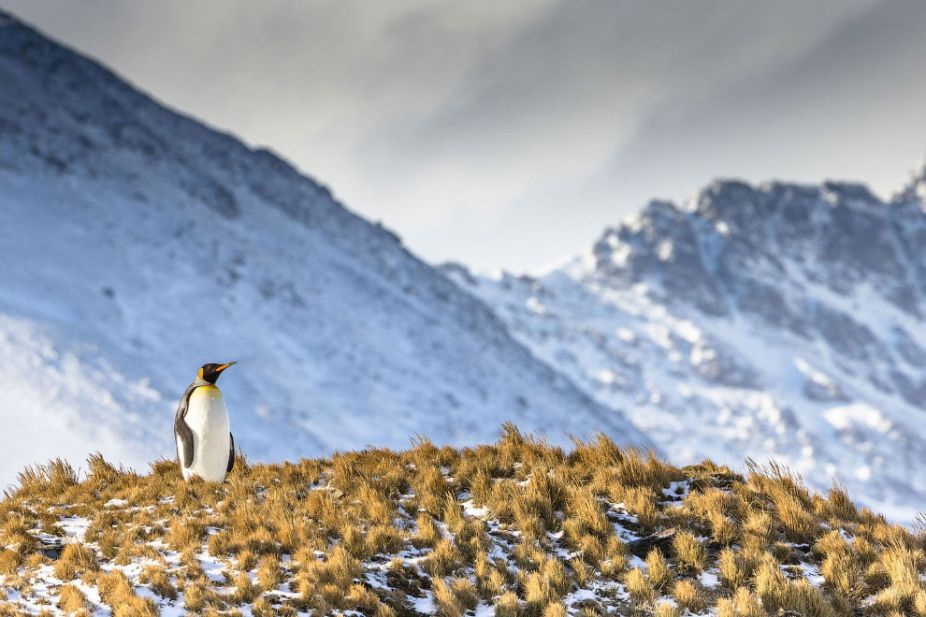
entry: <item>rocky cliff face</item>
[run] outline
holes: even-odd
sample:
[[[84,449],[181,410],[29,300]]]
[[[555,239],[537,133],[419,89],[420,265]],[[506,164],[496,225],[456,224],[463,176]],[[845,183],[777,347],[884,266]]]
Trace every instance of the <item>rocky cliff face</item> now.
[[[222,377],[238,445],[253,458],[274,460],[370,444],[400,448],[415,434],[460,444],[493,438],[506,418],[562,442],[570,431],[583,435],[603,429],[623,441],[647,443],[620,415],[602,407],[516,342],[489,308],[408,252],[394,234],[349,212],[322,186],[270,152],[256,149],[163,107],[98,64],[51,41],[11,17],[0,15],[0,296],[0,416],[3,420],[1,481],[7,481],[23,465],[56,456],[78,457],[98,449],[120,462],[141,463],[153,456],[173,456],[172,418],[177,399],[202,362],[236,360],[241,363]]]
[[[897,197],[885,203],[861,185],[841,183],[807,186],[773,183],[757,187],[734,181],[716,181],[685,206],[653,201],[634,219],[605,231],[586,254],[538,278],[523,277],[477,278],[448,266],[451,277],[492,304],[518,338],[608,406],[626,411],[675,461],[707,456],[731,463],[773,457],[793,467],[822,488],[836,478],[867,501],[894,505],[897,516],[910,517],[923,500],[926,482],[916,470],[926,455],[926,327],[922,326],[926,308],[926,166]]]

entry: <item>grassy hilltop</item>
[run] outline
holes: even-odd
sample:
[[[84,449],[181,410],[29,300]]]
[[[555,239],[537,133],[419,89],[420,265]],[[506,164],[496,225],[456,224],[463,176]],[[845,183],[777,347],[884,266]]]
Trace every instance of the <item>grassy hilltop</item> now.
[[[0,615],[26,613],[138,616],[196,613],[242,615],[491,615],[509,616],[714,614],[720,617],[780,615],[790,611],[806,616],[926,614],[924,536],[856,507],[840,488],[821,496],[806,490],[796,478],[773,466],[741,475],[707,462],[680,469],[638,452],[619,449],[605,436],[565,451],[522,436],[510,425],[497,444],[464,449],[438,448],[425,440],[406,451],[370,450],[275,465],[249,465],[241,459],[225,484],[184,483],[174,461],[156,461],[146,476],[115,468],[99,457],[91,458],[83,481],[68,464],[58,461],[24,472],[0,505]]]

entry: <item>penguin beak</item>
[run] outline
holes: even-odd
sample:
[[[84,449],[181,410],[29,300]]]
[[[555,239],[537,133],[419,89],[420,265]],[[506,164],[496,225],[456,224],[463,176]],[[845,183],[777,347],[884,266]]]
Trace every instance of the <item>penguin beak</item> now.
[[[216,367],[215,371],[216,373],[220,373],[224,371],[224,370],[237,363],[236,361],[233,361],[228,363],[220,365],[221,366]]]

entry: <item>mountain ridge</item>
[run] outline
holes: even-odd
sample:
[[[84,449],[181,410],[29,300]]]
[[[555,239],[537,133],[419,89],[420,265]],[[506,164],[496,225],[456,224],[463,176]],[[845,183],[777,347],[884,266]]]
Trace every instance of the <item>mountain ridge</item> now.
[[[814,185],[771,182],[756,186],[735,180],[715,181],[684,205],[656,200],[622,224],[606,228],[586,253],[540,276],[479,277],[452,265],[443,269],[460,284],[485,298],[507,322],[511,331],[543,358],[581,384],[602,403],[624,411],[675,461],[707,456],[726,464],[738,464],[745,458],[773,458],[803,473],[811,484],[822,489],[835,479],[846,483],[864,502],[897,507],[896,515],[911,520],[926,488],[906,472],[926,451],[926,435],[914,422],[926,401],[926,381],[918,376],[926,360],[926,334],[918,321],[926,310],[926,213],[920,194],[926,175],[921,168],[906,188],[884,202],[859,183],[830,182]]]
[[[7,480],[24,463],[58,455],[80,458],[97,449],[129,465],[174,451],[170,427],[176,400],[201,363],[219,360],[241,361],[223,380],[238,444],[257,459],[317,454],[364,443],[397,447],[415,433],[458,444],[494,437],[503,419],[512,419],[557,441],[603,429],[620,439],[648,446],[648,440],[618,415],[605,409],[511,338],[505,327],[485,305],[408,252],[396,234],[347,210],[322,186],[265,149],[255,149],[158,104],[108,70],[8,16],[0,25],[0,181],[5,203],[0,215],[0,261],[17,265],[0,272],[0,378],[10,385],[0,396],[0,407],[13,430],[4,439],[10,454],[0,476]]]

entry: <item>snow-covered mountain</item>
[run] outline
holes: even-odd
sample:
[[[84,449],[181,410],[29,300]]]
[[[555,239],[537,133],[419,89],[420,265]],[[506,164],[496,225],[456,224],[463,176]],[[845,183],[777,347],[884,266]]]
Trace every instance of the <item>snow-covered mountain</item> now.
[[[96,63],[53,42],[8,15],[0,14],[0,446],[0,481],[7,481],[25,464],[57,456],[80,457],[95,450],[129,464],[141,464],[156,455],[173,456],[172,421],[177,399],[202,362],[239,360],[222,378],[238,445],[251,457],[274,460],[369,444],[398,447],[417,434],[456,444],[493,439],[506,419],[560,441],[602,429],[623,441],[647,443],[620,415],[602,407],[512,339],[490,309],[404,249],[396,235],[349,212],[326,189],[267,150],[256,149],[165,108]]]
[[[720,462],[741,464],[746,456],[759,461],[772,457],[792,467],[817,487],[827,488],[834,477],[850,487],[853,495],[907,520],[926,503],[926,476],[919,472],[926,458],[926,165],[905,190],[885,204],[860,184],[832,183],[814,186],[772,183],[756,187],[733,181],[717,181],[683,206],[657,200],[624,224],[606,230],[589,252],[539,277],[516,276],[476,277],[457,265],[444,268],[452,278],[493,305],[513,334],[602,403],[625,413],[675,461],[688,462],[704,455]]]

